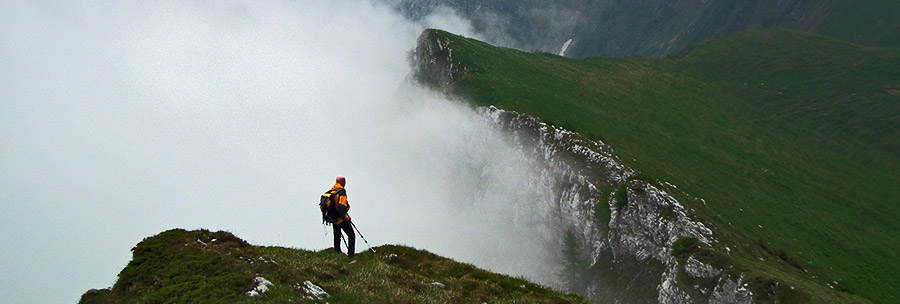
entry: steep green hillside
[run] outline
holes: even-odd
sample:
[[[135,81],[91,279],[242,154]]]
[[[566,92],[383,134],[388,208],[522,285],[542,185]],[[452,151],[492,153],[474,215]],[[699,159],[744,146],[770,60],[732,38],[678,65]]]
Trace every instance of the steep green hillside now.
[[[382,246],[376,248],[377,252],[362,252],[352,260],[343,255],[328,251],[315,252],[277,247],[263,247],[253,246],[227,232],[191,231],[175,229],[145,239],[132,249],[134,259],[119,273],[119,278],[111,289],[91,290],[84,294],[78,303],[345,303],[588,303],[578,296],[562,294],[526,281],[492,273],[420,250],[401,246]],[[330,295],[326,298],[319,298],[304,290],[307,281],[321,288]],[[259,288],[264,279],[267,283],[265,292]],[[256,292],[257,296],[251,297],[247,292]]]
[[[454,83],[450,90],[467,97],[476,105],[491,105],[530,114],[610,144],[629,165],[656,179],[673,183],[688,195],[682,199],[715,229],[730,250],[722,250],[745,268],[787,280],[810,280],[885,304],[900,301],[897,287],[900,281],[900,182],[900,50],[863,47],[793,30],[767,30],[750,32],[702,43],[682,58],[663,60],[590,58],[582,61],[546,54],[533,54],[502,48],[439,31],[425,33],[449,38],[452,55],[466,75]]]

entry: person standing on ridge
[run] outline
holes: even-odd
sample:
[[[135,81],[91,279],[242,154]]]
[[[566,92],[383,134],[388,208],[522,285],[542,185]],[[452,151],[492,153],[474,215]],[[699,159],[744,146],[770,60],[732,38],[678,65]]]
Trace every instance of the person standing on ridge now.
[[[350,216],[345,212],[348,212],[350,208],[347,198],[345,187],[346,183],[346,179],[340,176],[336,178],[336,182],[332,189],[335,193],[334,202],[338,203],[338,208],[344,211],[343,216],[333,223],[332,223],[334,235],[334,250],[339,253],[341,253],[341,229],[345,232],[348,238],[347,245],[348,256],[353,257],[355,253],[355,234],[352,225]]]

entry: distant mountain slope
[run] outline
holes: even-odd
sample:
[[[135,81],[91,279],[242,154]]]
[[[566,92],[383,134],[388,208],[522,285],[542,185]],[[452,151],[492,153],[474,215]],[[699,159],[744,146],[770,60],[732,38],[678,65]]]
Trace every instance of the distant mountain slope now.
[[[132,249],[134,258],[120,273],[112,289],[92,290],[84,294],[79,303],[364,303],[588,303],[576,295],[565,295],[523,280],[492,273],[420,250],[401,246],[383,246],[376,248],[377,252],[362,252],[352,259],[329,251],[315,252],[286,248],[253,246],[227,232],[193,231],[173,229],[145,239]],[[316,287],[329,294],[317,297]]]
[[[864,45],[900,47],[900,9],[900,2],[889,0],[872,0],[864,1],[842,0],[827,1],[787,0],[743,1],[733,0],[676,0],[670,1],[654,0],[632,1],[594,0],[564,1],[536,0],[521,1],[401,0],[397,6],[410,17],[421,17],[441,6],[451,7],[473,21],[476,28],[490,37],[507,37],[512,41],[497,41],[528,50],[539,50],[557,53],[568,38],[574,39],[566,55],[577,59],[592,56],[619,57],[661,57],[677,53],[690,46],[705,40],[751,29],[787,27],[825,35]]]
[[[892,303],[900,300],[896,287],[900,281],[900,206],[900,50],[864,47],[792,30],[765,30],[744,33],[700,44],[682,58],[665,60],[595,58],[575,60],[548,54],[532,54],[493,46],[440,31],[427,31],[422,35],[446,38],[445,47],[452,50],[450,82],[443,83],[449,91],[464,96],[476,105],[490,105],[529,114],[610,144],[630,166],[659,180],[672,183],[692,197],[682,199],[729,244],[727,250],[720,250],[748,268],[783,278],[806,277],[834,289],[841,290],[879,302]],[[767,252],[779,260],[767,260],[760,252]]]

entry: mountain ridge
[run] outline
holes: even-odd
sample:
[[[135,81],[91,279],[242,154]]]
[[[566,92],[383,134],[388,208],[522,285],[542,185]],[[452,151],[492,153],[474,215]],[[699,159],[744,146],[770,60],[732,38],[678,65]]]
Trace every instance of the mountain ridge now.
[[[899,103],[890,91],[896,84],[900,54],[897,49],[864,47],[798,31],[781,29],[748,32],[704,42],[682,57],[664,60],[599,58],[575,60],[548,54],[534,54],[502,48],[440,31],[424,31],[419,47],[431,39],[452,50],[453,59],[442,58],[464,73],[419,74],[424,83],[437,76],[451,79],[436,87],[480,106],[492,105],[533,115],[558,126],[610,143],[628,164],[656,178],[671,182],[701,201],[686,200],[705,221],[727,234],[737,251],[729,253],[748,263],[773,255],[788,266],[769,266],[779,269],[797,268],[813,272],[812,279],[819,284],[890,303],[896,296],[889,289],[899,278],[888,266],[895,257],[896,234],[889,214],[898,215],[897,207],[890,203],[898,199],[896,170],[899,157],[894,149]],[[435,60],[419,56],[419,71],[433,71]]]
[[[540,0],[516,1],[404,0],[396,1],[397,9],[413,19],[421,18],[444,7],[448,7],[471,21],[478,32],[493,42],[526,50],[538,50],[557,53],[565,42],[572,39],[565,56],[580,58],[596,56],[611,57],[639,57],[658,58],[670,56],[705,40],[750,30],[782,27],[796,29],[866,45],[900,47],[900,24],[894,16],[900,13],[900,5],[890,0],[864,1],[837,0],[833,1],[756,1],[752,2],[728,0],[624,1],[596,0],[572,1],[554,1]]]

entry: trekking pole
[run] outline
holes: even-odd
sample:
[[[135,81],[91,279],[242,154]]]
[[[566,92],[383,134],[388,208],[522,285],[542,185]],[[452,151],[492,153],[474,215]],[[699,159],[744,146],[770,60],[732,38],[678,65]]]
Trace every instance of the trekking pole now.
[[[352,221],[351,220],[351,224],[356,231],[364,241],[373,253],[376,253],[375,249],[370,245],[369,244],[363,235]]]
[[[341,239],[343,242],[348,251],[349,251],[349,247],[345,238],[344,237],[343,233],[339,230],[338,229],[339,236],[340,234]]]

